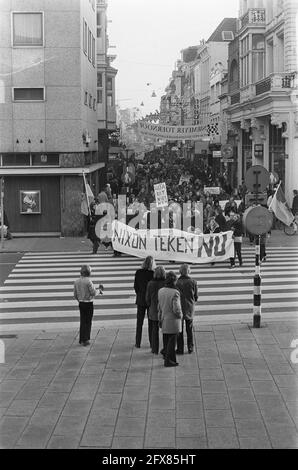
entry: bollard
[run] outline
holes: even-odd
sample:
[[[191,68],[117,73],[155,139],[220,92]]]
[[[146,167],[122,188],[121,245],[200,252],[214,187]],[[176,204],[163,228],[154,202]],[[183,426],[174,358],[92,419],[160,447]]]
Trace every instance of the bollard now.
[[[255,243],[255,265],[254,288],[253,311],[253,328],[260,328],[261,324],[261,286],[260,263],[260,236],[256,236]]]

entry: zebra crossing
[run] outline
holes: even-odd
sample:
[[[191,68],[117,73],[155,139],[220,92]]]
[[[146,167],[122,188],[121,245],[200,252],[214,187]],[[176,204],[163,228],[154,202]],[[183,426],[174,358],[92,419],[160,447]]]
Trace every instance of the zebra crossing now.
[[[140,267],[142,260],[127,256],[113,257],[111,252],[103,252],[96,255],[80,252],[51,252],[47,253],[26,253],[18,262],[0,289],[0,325],[8,330],[17,327],[32,328],[73,327],[78,325],[78,306],[73,297],[73,282],[78,278],[81,264],[90,264],[92,268],[92,279],[95,285],[103,283],[105,288],[104,295],[95,299],[94,321],[100,326],[111,322],[116,326],[135,319],[136,314],[135,295],[133,288],[134,272]],[[228,261],[211,265],[192,265],[191,274],[197,281],[199,290],[199,300],[196,307],[196,316],[200,319],[213,318],[214,320],[231,318],[239,320],[248,318],[252,316],[254,261],[254,247],[243,247],[243,266],[230,270]],[[288,316],[297,316],[298,308],[298,248],[288,247],[269,247],[267,251],[267,262],[262,264],[262,316]],[[179,264],[157,262],[157,264],[163,264],[166,270],[173,270],[178,274]]]

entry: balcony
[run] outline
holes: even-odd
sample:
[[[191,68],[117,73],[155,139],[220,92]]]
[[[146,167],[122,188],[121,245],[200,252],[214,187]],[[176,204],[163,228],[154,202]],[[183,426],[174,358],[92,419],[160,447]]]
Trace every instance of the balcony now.
[[[252,8],[254,9],[249,9],[242,17],[240,20],[240,29],[244,28],[245,26],[254,25],[261,25],[265,26],[266,22],[266,10],[263,8]]]
[[[298,86],[297,73],[292,73],[288,74],[286,73],[273,73],[264,79],[255,84],[255,88],[256,88],[255,92],[256,96],[257,96],[270,91],[274,92],[285,91],[289,89],[292,89]]]

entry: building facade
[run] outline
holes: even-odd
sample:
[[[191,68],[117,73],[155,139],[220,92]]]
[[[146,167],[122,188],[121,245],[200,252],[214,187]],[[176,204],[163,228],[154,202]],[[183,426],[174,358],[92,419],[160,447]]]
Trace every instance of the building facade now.
[[[97,20],[95,0],[65,0],[61,2],[50,0],[38,0],[32,4],[25,0],[6,0],[0,2],[0,57],[0,175],[5,177],[4,207],[14,235],[61,235],[65,236],[80,235],[84,232],[84,220],[80,213],[81,197],[84,188],[82,175],[84,171],[94,188],[98,189],[105,163],[98,150],[97,77]]]
[[[283,184],[288,202],[292,201],[292,191],[297,188],[298,174],[298,118],[297,39],[297,26],[298,4],[296,0],[272,0],[266,1],[240,0],[240,14],[237,37],[230,46],[229,57],[229,89],[230,103],[227,110],[229,131],[227,141],[237,148],[238,154],[237,169],[238,181],[242,182],[249,167],[258,164],[264,166],[272,173],[276,173]]]

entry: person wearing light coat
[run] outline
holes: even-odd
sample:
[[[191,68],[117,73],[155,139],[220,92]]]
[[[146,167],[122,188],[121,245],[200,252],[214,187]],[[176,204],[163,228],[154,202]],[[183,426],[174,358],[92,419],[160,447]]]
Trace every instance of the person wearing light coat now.
[[[177,277],[174,272],[170,271],[166,276],[165,287],[161,288],[158,293],[158,316],[163,335],[164,349],[163,347],[164,363],[165,367],[173,367],[179,365],[176,360],[176,354],[175,350],[177,341],[177,335],[181,332],[182,326],[181,322],[182,316],[182,311],[180,297],[180,292],[176,289]]]

